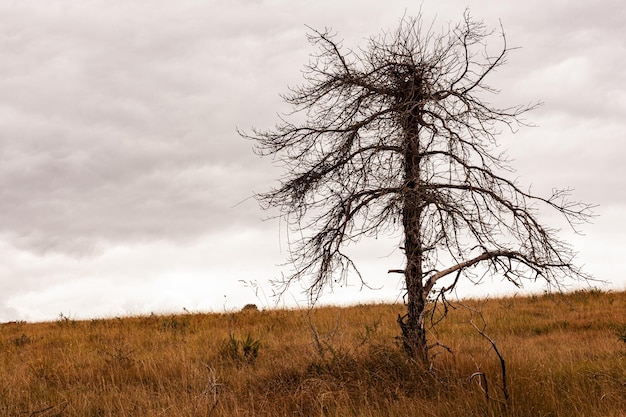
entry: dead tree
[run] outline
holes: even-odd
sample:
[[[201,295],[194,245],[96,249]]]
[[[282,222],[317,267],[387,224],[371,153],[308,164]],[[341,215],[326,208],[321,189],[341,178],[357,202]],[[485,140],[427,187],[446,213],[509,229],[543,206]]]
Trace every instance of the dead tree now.
[[[389,271],[404,274],[406,314],[398,318],[404,350],[412,356],[428,362],[426,315],[433,301],[453,290],[469,269],[480,264],[488,274],[499,274],[519,286],[526,279],[544,279],[553,286],[568,278],[586,278],[572,262],[574,254],[569,246],[556,237],[556,230],[540,224],[537,207],[543,205],[560,212],[573,227],[589,219],[591,205],[568,201],[569,190],[557,190],[547,197],[533,195],[505,176],[510,170],[506,156],[495,152],[496,137],[502,128],[514,131],[525,122],[520,117],[536,105],[497,108],[485,100],[496,91],[485,83],[487,76],[505,63],[509,51],[504,33],[489,30],[466,13],[460,23],[438,34],[422,25],[422,16],[402,19],[397,30],[370,38],[365,48],[347,50],[331,31],[312,31],[308,41],[317,48],[304,72],[304,83],[289,90],[282,98],[292,106],[294,112],[281,118],[275,129],[239,133],[255,141],[255,151],[261,155],[270,155],[285,168],[281,184],[269,192],[256,195],[263,208],[275,208],[299,236],[290,248],[293,271],[284,281],[285,287],[296,280],[309,279],[309,294],[315,301],[325,287],[347,279],[351,270],[364,282],[352,259],[345,252],[345,246],[365,236],[402,232],[403,240],[399,245],[407,258],[404,268]],[[485,42],[495,34],[499,47],[494,54]]]

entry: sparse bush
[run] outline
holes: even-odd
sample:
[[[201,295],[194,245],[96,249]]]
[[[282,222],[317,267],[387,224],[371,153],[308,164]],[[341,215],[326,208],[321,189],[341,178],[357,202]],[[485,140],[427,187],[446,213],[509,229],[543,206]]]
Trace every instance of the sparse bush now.
[[[22,334],[20,337],[16,338],[13,339],[12,342],[15,346],[20,347],[31,343],[31,341],[30,337],[25,334]]]
[[[240,343],[231,333],[228,338],[223,341],[221,345],[219,350],[219,354],[222,358],[234,360],[238,358],[239,354],[239,345]]]
[[[260,340],[254,340],[249,332],[244,340],[241,341],[241,345],[244,359],[248,362],[253,362],[258,357],[258,353],[260,348]]]
[[[228,338],[223,341],[219,352],[221,357],[240,362],[252,363],[257,359],[260,347],[260,340],[254,339],[249,332],[244,339],[240,340],[236,339],[233,334],[230,334]]]
[[[129,343],[122,340],[117,340],[116,342],[108,346],[106,350],[100,350],[100,354],[108,365],[113,366],[126,367],[131,365],[134,361],[133,355],[135,351],[130,347]]]
[[[57,324],[61,326],[71,325],[75,325],[76,321],[68,316],[61,312],[58,316]]]

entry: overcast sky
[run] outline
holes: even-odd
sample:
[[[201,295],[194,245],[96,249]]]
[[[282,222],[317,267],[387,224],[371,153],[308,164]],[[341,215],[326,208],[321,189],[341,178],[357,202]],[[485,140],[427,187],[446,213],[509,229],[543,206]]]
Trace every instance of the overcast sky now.
[[[363,45],[366,37],[397,26],[400,17],[418,13],[420,1],[244,1],[0,0],[0,320],[52,320],[60,315],[78,318],[169,312],[238,309],[247,302],[272,307],[270,280],[280,277],[287,254],[278,221],[261,221],[267,216],[249,196],[269,188],[281,172],[252,153],[252,143],[238,137],[235,128],[270,127],[277,122],[276,114],[287,110],[278,95],[297,82],[312,50],[306,39],[307,27],[335,29],[348,47]],[[609,283],[596,286],[621,290],[626,288],[626,167],[626,43],[626,8],[620,0],[529,2],[474,1],[470,13],[495,28],[502,22],[510,46],[521,46],[488,82],[502,91],[496,100],[511,104],[546,103],[527,117],[538,126],[501,137],[502,148],[509,151],[520,184],[532,185],[535,192],[549,192],[552,187],[573,187],[575,199],[598,204],[594,223],[584,227],[585,236],[562,235],[574,245],[587,271]],[[385,271],[402,266],[393,238],[364,243],[354,252],[366,276],[378,290],[360,291],[357,283],[327,295],[326,302],[395,301],[401,291],[399,279]],[[424,0],[422,14],[441,26],[461,18],[467,2]],[[496,282],[465,289],[469,295],[499,294],[515,290]],[[297,286],[279,305],[303,305],[305,299]]]

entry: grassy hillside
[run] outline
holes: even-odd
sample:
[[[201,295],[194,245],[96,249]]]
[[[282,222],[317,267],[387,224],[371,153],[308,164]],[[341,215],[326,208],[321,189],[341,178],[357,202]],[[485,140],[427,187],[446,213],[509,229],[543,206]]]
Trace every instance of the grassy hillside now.
[[[0,325],[0,416],[74,417],[177,416],[616,416],[626,416],[626,293],[604,293],[584,290],[566,296],[552,295],[464,302],[467,307],[451,310],[447,319],[439,325],[435,337],[452,351],[440,348],[429,370],[405,358],[396,345],[397,315],[404,310],[400,305],[368,305],[345,308],[322,308],[311,311],[245,311],[233,313],[135,317],[77,322],[65,317],[50,323],[8,323]],[[502,389],[500,362],[489,341],[478,333],[470,322],[482,328],[482,316],[487,323],[485,333],[494,341],[505,361],[508,402]]]

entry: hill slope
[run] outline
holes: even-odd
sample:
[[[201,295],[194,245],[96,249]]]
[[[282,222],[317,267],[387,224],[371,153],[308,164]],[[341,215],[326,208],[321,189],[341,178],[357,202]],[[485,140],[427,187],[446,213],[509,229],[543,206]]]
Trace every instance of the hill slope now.
[[[626,293],[605,293],[593,290],[561,295],[465,301],[465,308],[455,308],[430,336],[450,349],[438,348],[430,370],[406,359],[396,345],[397,315],[404,310],[401,305],[366,305],[343,308],[329,307],[308,311],[245,311],[233,313],[135,317],[77,322],[65,317],[51,323],[8,323],[0,325],[0,416],[77,417],[172,416],[495,416],[626,416]],[[506,386],[502,382],[501,362],[489,342],[471,323],[482,329],[485,320],[484,332],[494,341],[506,364]]]

